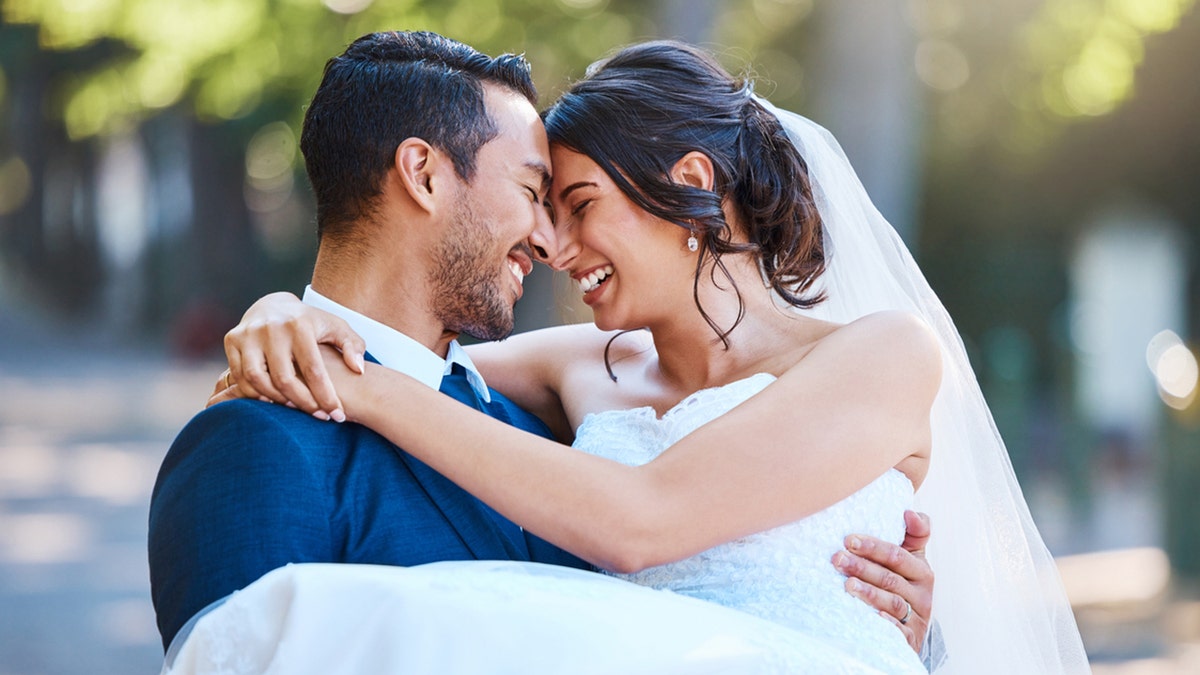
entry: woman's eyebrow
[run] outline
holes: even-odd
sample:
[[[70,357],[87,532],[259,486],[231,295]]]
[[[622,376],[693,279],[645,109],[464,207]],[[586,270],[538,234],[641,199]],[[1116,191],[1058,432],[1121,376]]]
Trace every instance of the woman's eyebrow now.
[[[589,181],[579,181],[567,186],[560,192],[558,198],[560,201],[565,200],[570,193],[578,189],[585,187],[597,187],[596,183]]]

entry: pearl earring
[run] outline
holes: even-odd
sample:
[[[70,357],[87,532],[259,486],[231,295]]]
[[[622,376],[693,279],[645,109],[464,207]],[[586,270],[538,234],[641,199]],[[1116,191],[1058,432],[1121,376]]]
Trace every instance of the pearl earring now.
[[[699,244],[694,232],[688,238],[686,243],[687,247],[690,252],[697,252]]]

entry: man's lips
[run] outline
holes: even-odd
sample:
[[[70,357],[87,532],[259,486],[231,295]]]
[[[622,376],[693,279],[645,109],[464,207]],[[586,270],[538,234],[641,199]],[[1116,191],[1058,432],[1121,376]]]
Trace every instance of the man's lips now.
[[[511,251],[507,257],[507,261],[510,271],[516,279],[519,285],[523,285],[523,280],[532,270],[533,264],[527,247],[516,247]]]

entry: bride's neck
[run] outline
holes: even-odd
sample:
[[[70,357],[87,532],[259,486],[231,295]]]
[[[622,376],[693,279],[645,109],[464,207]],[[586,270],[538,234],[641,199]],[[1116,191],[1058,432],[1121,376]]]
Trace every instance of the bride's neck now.
[[[657,355],[656,369],[665,384],[686,393],[724,384],[760,371],[771,356],[791,343],[780,338],[797,330],[798,316],[777,307],[756,266],[733,264],[728,259],[726,264],[739,292],[718,271],[721,287],[713,283],[707,271],[701,273],[700,308],[689,297],[686,308],[650,327]],[[718,332],[729,332],[722,342]],[[704,313],[716,325],[715,329],[705,318]]]

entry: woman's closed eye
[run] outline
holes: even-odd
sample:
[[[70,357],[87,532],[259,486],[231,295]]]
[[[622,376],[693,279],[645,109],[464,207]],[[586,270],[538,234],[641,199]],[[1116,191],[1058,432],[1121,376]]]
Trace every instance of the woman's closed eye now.
[[[580,202],[571,209],[571,216],[577,216],[593,201],[590,199],[585,199]]]

